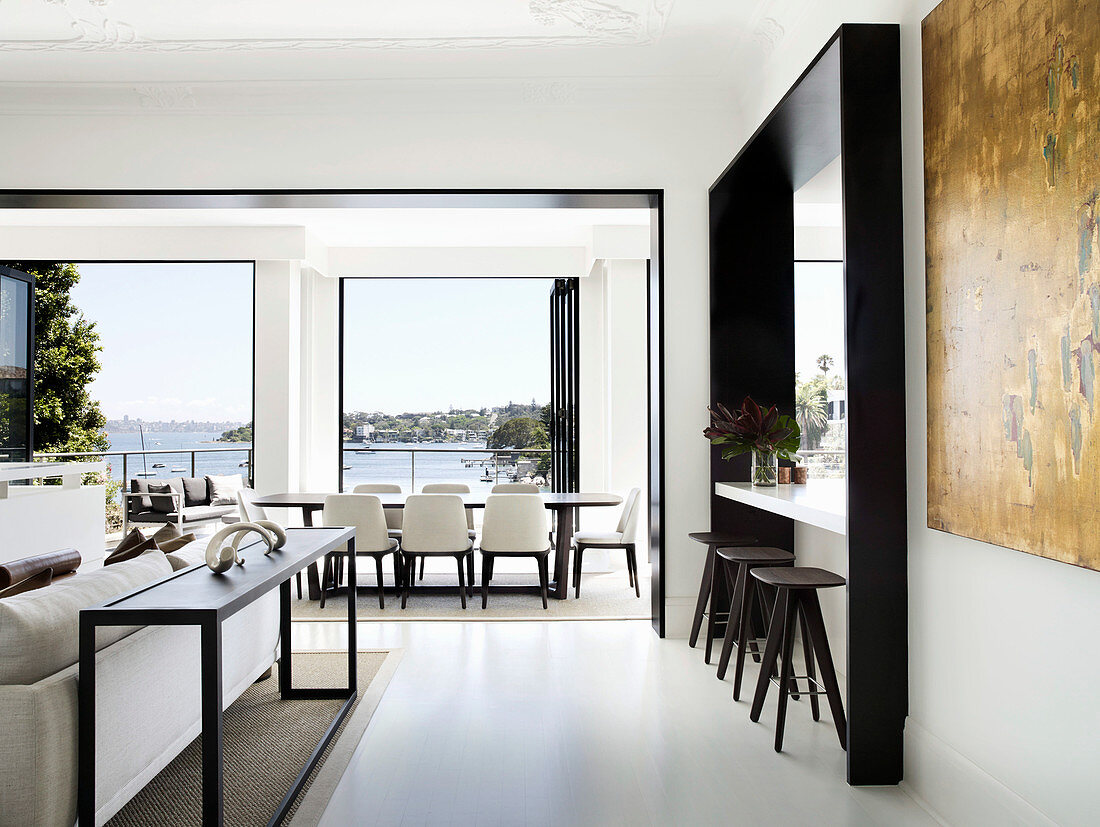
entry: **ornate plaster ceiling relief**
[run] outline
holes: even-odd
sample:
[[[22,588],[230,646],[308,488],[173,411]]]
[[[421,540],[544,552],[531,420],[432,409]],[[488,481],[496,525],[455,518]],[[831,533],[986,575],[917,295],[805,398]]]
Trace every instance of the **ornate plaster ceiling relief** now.
[[[50,10],[32,23],[19,20],[24,37],[0,37],[0,51],[139,52],[164,53],[230,51],[336,51],[359,50],[471,50],[638,45],[654,44],[663,34],[675,0],[620,0],[621,5],[599,0],[529,0],[528,13],[533,23],[551,30],[542,36],[519,30],[516,34],[458,34],[451,36],[410,36],[294,37],[282,36],[242,37],[240,26],[236,32],[223,30],[225,36],[196,36],[176,39],[141,35],[143,25],[138,19],[148,8],[150,14],[157,12],[154,4],[121,3],[135,18],[123,21],[114,11],[121,4],[109,0],[40,0],[41,6]],[[70,36],[41,37],[43,29]],[[164,30],[163,20],[150,18]],[[4,27],[16,34],[9,21]]]
[[[196,109],[196,101],[191,86],[167,85],[144,85],[133,88],[140,106],[146,109],[162,109],[167,110]]]
[[[753,32],[753,40],[763,47],[765,55],[770,56],[773,52],[785,34],[784,28],[774,17],[764,17],[758,23]]]

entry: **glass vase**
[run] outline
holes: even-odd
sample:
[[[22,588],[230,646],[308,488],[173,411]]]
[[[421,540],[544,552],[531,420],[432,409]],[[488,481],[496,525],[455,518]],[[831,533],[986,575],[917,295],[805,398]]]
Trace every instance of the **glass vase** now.
[[[778,471],[778,459],[776,453],[752,450],[751,473],[751,481],[753,486],[768,487],[777,485]]]

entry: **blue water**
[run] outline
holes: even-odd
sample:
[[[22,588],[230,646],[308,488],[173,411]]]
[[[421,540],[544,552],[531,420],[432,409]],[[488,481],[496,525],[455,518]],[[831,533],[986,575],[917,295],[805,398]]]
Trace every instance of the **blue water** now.
[[[400,484],[405,491],[412,491],[412,462],[409,454],[385,452],[381,448],[437,448],[458,449],[460,453],[417,453],[415,460],[415,489],[419,491],[426,482],[464,482],[475,492],[487,492],[497,479],[481,480],[486,470],[479,466],[464,467],[462,459],[476,459],[490,457],[474,450],[485,446],[481,443],[387,443],[373,446],[360,443],[345,443],[345,448],[375,448],[375,453],[344,452],[343,464],[351,467],[343,471],[344,489],[350,491],[355,484],[367,482]],[[222,475],[241,473],[248,480],[249,467],[239,465],[248,459],[249,443],[217,443],[217,433],[145,432],[145,450],[162,450],[232,448],[225,452],[195,454],[195,473],[200,476],[209,474]],[[132,480],[140,470],[150,472],[149,480],[191,475],[191,454],[182,452],[147,456],[144,461],[140,456],[129,456],[126,473]],[[111,450],[141,451],[141,439],[139,433],[110,433]],[[122,480],[123,463],[121,457],[108,457],[112,478]],[[500,482],[509,481],[501,465]],[[163,463],[163,468],[153,468],[154,463]]]

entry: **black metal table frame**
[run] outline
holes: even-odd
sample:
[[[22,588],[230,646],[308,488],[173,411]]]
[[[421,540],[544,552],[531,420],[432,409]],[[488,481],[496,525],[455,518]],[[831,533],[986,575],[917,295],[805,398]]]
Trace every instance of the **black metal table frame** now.
[[[332,541],[318,547],[316,552],[301,556],[294,568],[288,568],[280,583],[280,652],[279,689],[282,700],[344,700],[335,716],[268,823],[269,827],[280,824],[357,698],[357,658],[354,529],[347,528]],[[78,820],[81,825],[95,825],[95,630],[101,626],[136,625],[197,625],[201,629],[202,815],[204,827],[223,825],[223,747],[222,623],[271,589],[256,589],[224,607],[188,609],[168,608],[119,609],[112,606],[140,592],[147,591],[203,566],[191,567],[100,604],[79,611],[78,754]],[[348,685],[346,689],[293,687],[291,640],[291,580],[294,574],[346,542],[349,550],[348,571],[351,585],[347,592],[348,626]]]

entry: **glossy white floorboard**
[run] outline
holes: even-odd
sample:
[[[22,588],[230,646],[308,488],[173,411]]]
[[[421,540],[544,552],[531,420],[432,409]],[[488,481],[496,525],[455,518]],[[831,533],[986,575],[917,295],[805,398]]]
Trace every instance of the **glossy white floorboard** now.
[[[748,721],[748,701],[732,702],[730,681],[719,682],[699,649],[691,650],[683,640],[659,640],[644,621],[615,622],[437,623],[372,623],[359,625],[360,648],[402,647],[406,653],[325,813],[322,825],[639,825],[737,825],[848,824],[931,825],[936,823],[898,788],[854,789],[844,782],[844,759],[826,708],[819,723],[811,721],[807,700],[790,703],[784,754],[772,750],[775,702],[772,694],[759,725]],[[331,648],[343,645],[347,628],[335,623],[294,623],[295,648]],[[757,671],[751,664],[746,675],[749,698]]]

